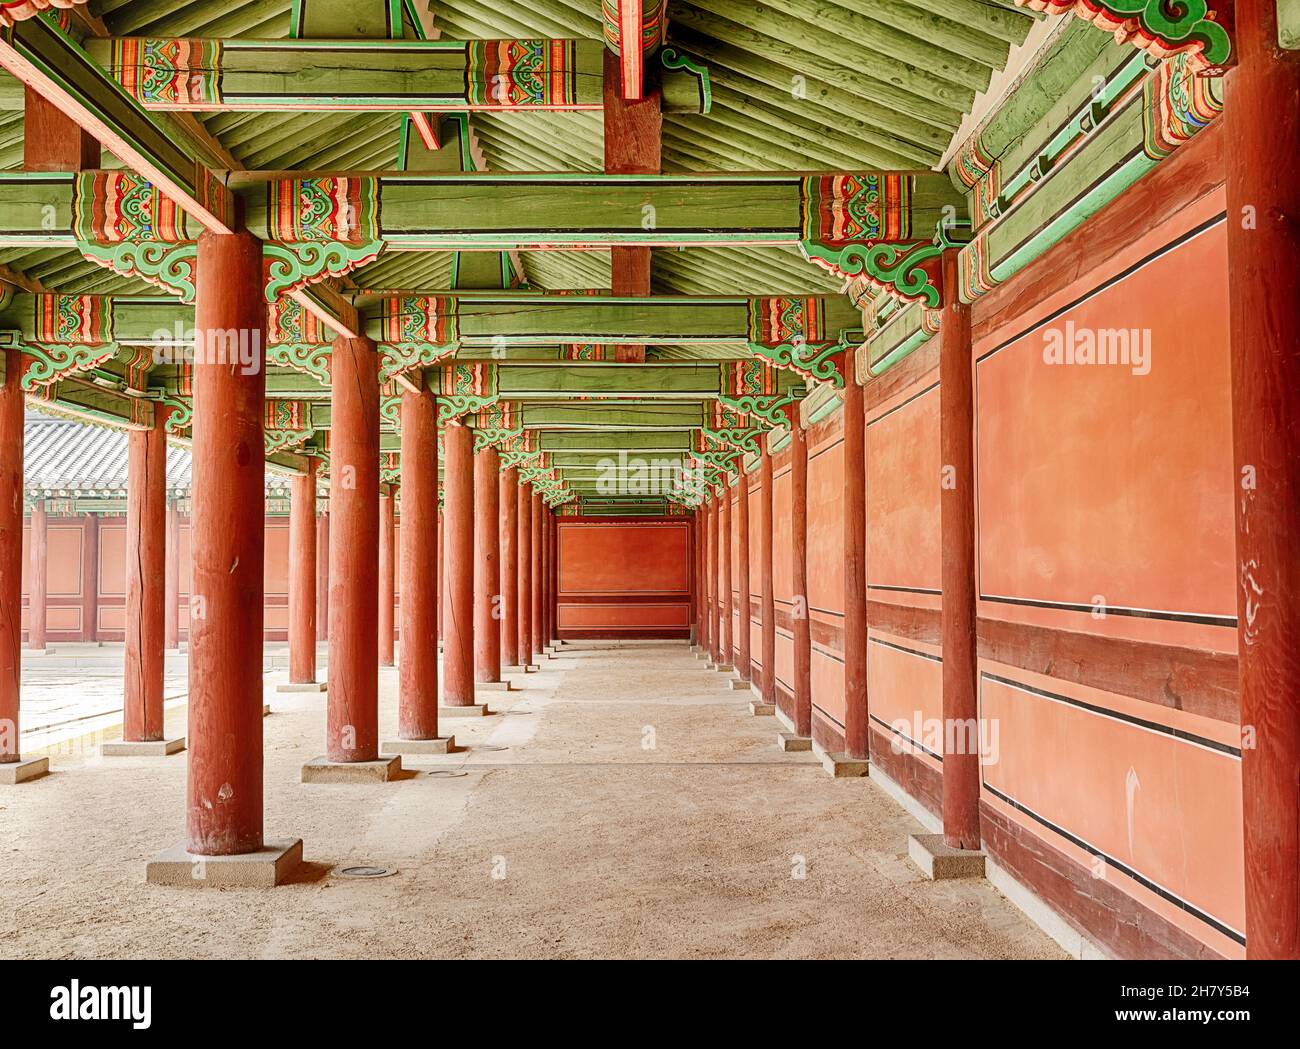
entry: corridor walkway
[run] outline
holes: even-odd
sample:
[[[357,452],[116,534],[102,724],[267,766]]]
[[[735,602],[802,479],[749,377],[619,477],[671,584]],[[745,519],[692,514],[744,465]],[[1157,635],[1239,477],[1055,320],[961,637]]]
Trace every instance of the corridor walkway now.
[[[446,757],[405,760],[410,777],[390,785],[302,785],[298,770],[324,746],[325,697],[268,691],[274,712],[266,721],[266,835],[303,837],[307,864],[299,881],[273,891],[178,891],[144,885],[144,861],[180,838],[186,760],[102,759],[94,755],[55,757],[50,778],[0,800],[0,957],[498,956],[1060,957],[1059,949],[985,882],[927,883],[906,859],[907,835],[918,826],[870,781],[832,781],[811,755],[783,754],[774,746],[775,720],[749,716],[749,693],[732,691],[679,643],[645,642],[618,647],[595,642],[566,648],[537,673],[513,678],[523,689],[490,700],[497,717],[443,721],[465,749]],[[381,671],[381,729],[391,739],[396,725],[396,670]],[[337,869],[362,863],[397,867],[394,877],[361,881],[341,879]],[[184,707],[169,711],[169,729],[183,731]]]

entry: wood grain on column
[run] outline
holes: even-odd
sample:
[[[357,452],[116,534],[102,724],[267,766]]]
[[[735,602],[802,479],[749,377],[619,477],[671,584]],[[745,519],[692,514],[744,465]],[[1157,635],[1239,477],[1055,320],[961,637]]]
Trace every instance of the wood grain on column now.
[[[965,744],[969,734],[951,727],[975,723],[978,715],[976,624],[974,429],[974,397],[969,306],[959,299],[959,249],[951,248],[942,255],[943,305],[940,334],[940,417],[941,459],[951,483],[941,483],[942,702],[945,727],[943,755],[943,816],[945,845],[957,849],[979,849],[980,840],[979,813],[979,753]]]
[[[518,617],[518,554],[519,528],[518,517],[519,493],[517,468],[511,467],[501,472],[499,478],[499,500],[500,532],[499,547],[502,600],[502,616],[499,628],[501,639],[501,659],[505,665],[515,667],[526,662],[521,656]]]
[[[165,644],[167,649],[178,650],[180,641],[180,511],[176,500],[171,500],[167,507],[166,564]],[[98,555],[97,533],[94,553]]]
[[[851,373],[847,378],[843,404],[844,436],[843,524],[845,599],[844,637],[845,749],[851,758],[867,759],[869,752],[867,653],[867,596],[866,591],[865,412],[863,390]]]
[[[729,665],[734,662],[733,613],[734,597],[732,584],[733,578],[733,535],[732,528],[733,494],[730,485],[724,482],[720,506],[719,544],[721,569],[719,586],[721,599],[720,620],[720,639],[721,662]]]
[[[192,485],[190,625],[187,790],[187,851],[203,856],[253,852],[263,845],[263,671],[265,502],[264,421],[265,371],[259,358],[252,367],[230,367],[220,344],[221,333],[238,332],[256,346],[266,345],[262,242],[248,233],[221,235],[204,232],[198,242],[195,324],[197,341],[193,370]]]
[[[752,676],[751,609],[750,532],[749,493],[748,476],[741,465],[737,485],[737,541],[738,607],[737,668],[742,681],[749,682]]]
[[[333,342],[331,362],[332,415],[331,419],[330,566],[327,759],[336,763],[378,760],[378,635],[380,516],[378,355],[375,343],[368,338],[350,339],[339,336]]]
[[[317,523],[316,564],[317,578],[316,590],[317,598],[316,629],[316,638],[318,642],[328,641],[329,607],[329,548],[330,519],[328,507],[320,514]]]
[[[48,602],[48,518],[44,498],[38,498],[32,505],[30,520],[29,552],[28,621],[28,648],[34,650],[45,650],[47,643]]]
[[[796,419],[791,430],[791,484],[792,516],[791,525],[794,604],[792,611],[794,719],[797,734],[802,737],[811,737],[812,702],[811,693],[811,627],[808,594],[807,539],[807,491],[808,457],[807,435],[802,425]]]
[[[533,664],[531,617],[532,613],[531,594],[532,581],[531,552],[532,515],[531,510],[531,484],[525,483],[519,487],[518,512],[518,546],[519,550],[517,580],[518,602],[518,639],[520,660],[523,665]]]
[[[0,383],[0,763],[19,761],[19,711],[21,664],[21,618],[23,567],[24,497],[24,393],[21,386],[23,356],[16,349],[0,350],[5,356],[4,378]]]
[[[1247,957],[1276,959],[1300,957],[1300,651],[1300,450],[1300,169],[1295,156],[1300,129],[1300,53],[1277,48],[1279,5],[1270,0],[1238,0],[1236,7],[1236,68],[1228,72],[1226,97],[1228,238],[1235,483],[1240,721],[1254,745],[1241,748]]]
[[[445,425],[443,432],[444,466],[444,560],[445,566],[444,603],[444,706],[469,706],[475,704],[474,657],[474,508],[475,488],[471,430],[460,420]]]
[[[163,740],[164,620],[166,597],[166,443],[165,424],[170,412],[155,405],[153,426],[149,429],[128,431],[128,492],[124,560],[125,584],[124,674],[124,714],[122,739],[131,742]]]
[[[474,544],[475,576],[474,580],[475,644],[475,678],[477,682],[491,683],[500,682],[502,666],[500,616],[501,593],[500,552],[500,458],[496,448],[486,447],[474,454],[475,539]]]
[[[422,386],[418,389],[404,388],[401,398],[400,415],[402,519],[400,533],[401,650],[399,677],[398,738],[404,740],[439,739],[438,607],[441,602],[438,557],[429,547],[437,542],[438,492],[437,402],[433,391]]]
[[[394,637],[395,615],[395,581],[396,577],[395,550],[395,497],[391,486],[381,486],[379,502],[379,545],[377,593],[378,616],[377,625],[378,660],[380,666],[390,667],[395,665],[395,646]]]
[[[761,623],[762,701],[768,704],[776,704],[775,627],[775,616],[773,528],[773,466],[765,437],[762,444],[760,463],[760,551]]]
[[[317,530],[316,513],[317,459],[309,456],[305,473],[292,477],[290,497],[289,623],[289,681],[296,684],[310,684],[316,681],[316,636]]]
[[[530,621],[532,650],[535,655],[540,656],[543,648],[543,631],[542,590],[543,570],[542,557],[543,523],[542,519],[543,503],[541,492],[534,490],[531,500],[532,517],[531,540],[531,565],[532,577],[531,598],[532,608]]]

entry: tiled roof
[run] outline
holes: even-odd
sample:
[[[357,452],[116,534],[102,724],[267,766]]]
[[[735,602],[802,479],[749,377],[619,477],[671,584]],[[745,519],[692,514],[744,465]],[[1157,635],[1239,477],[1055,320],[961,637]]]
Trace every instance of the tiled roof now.
[[[125,433],[64,419],[50,418],[29,412],[25,418],[24,463],[25,486],[30,492],[126,494],[128,475],[128,439]],[[191,455],[188,449],[169,446],[167,450],[167,489],[172,492],[187,495],[191,484]],[[267,471],[267,488],[277,491],[288,487],[287,476]]]

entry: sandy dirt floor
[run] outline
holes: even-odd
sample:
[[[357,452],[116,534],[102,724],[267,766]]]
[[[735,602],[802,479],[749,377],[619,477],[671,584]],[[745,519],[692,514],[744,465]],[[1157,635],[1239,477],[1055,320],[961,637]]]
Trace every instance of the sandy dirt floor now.
[[[452,756],[405,759],[408,777],[385,785],[302,785],[300,766],[324,750],[325,696],[274,693],[271,673],[266,694],[275,711],[266,721],[266,837],[303,837],[307,865],[295,882],[272,890],[168,889],[144,884],[144,861],[182,838],[185,759],[100,759],[91,747],[53,755],[53,776],[0,792],[0,957],[861,957],[940,958],[1062,957],[1064,953],[986,882],[928,883],[906,858],[907,837],[921,828],[872,782],[829,779],[811,755],[779,752],[776,720],[748,714],[749,693],[732,691],[679,643],[567,649],[536,673],[512,678],[522,689],[488,699],[498,716],[443,721],[466,749]],[[381,730],[390,739],[396,727],[396,670],[381,670]],[[343,879],[337,869],[354,864],[395,865],[396,876],[365,881]],[[169,730],[184,732],[184,706],[169,711]]]

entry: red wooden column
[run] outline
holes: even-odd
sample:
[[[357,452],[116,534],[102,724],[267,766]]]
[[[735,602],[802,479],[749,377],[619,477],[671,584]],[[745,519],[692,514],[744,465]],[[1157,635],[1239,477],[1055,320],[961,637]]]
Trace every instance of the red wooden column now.
[[[474,659],[474,498],[475,489],[471,431],[462,421],[452,421],[443,430],[445,479],[444,484],[444,699],[443,706],[470,706],[475,704]]]
[[[180,514],[178,504],[173,500],[167,504],[166,519],[166,563],[164,627],[166,649],[179,649],[180,629]],[[87,530],[87,541],[91,540],[91,532]],[[98,544],[96,535],[95,552]]]
[[[190,614],[187,817],[187,851],[204,856],[256,852],[263,846],[263,711],[262,654],[264,619],[264,414],[265,372],[262,367],[240,368],[221,362],[217,332],[248,332],[264,346],[266,319],[262,244],[249,233],[220,235],[204,232],[198,242],[195,327],[205,346],[196,348],[193,381],[191,549],[193,556]]]
[[[518,633],[519,655],[522,664],[526,666],[533,664],[532,637],[532,605],[531,598],[532,578],[531,557],[532,539],[531,484],[525,483],[520,486],[518,501],[518,546],[519,550],[517,580],[518,602]]]
[[[379,556],[377,600],[378,604],[378,657],[380,666],[390,667],[395,665],[394,648],[395,586],[395,499],[391,486],[385,486],[381,489],[379,501]]]
[[[732,528],[732,489],[725,479],[720,506],[719,544],[721,569],[720,578],[720,637],[721,665],[729,666],[734,662],[733,641],[733,606],[732,573],[733,559]]]
[[[99,515],[91,513],[86,516],[83,537],[83,548],[84,554],[83,577],[82,635],[84,641],[91,642],[98,642],[99,564]]]
[[[1253,729],[1253,746],[1242,748],[1247,956],[1254,958],[1300,958],[1300,717],[1300,665],[1295,641],[1300,633],[1300,467],[1300,225],[1300,166],[1295,161],[1295,145],[1300,137],[1300,52],[1278,50],[1277,6],[1270,0],[1238,0],[1236,11],[1236,68],[1228,74],[1225,119],[1227,123],[1228,271],[1230,276],[1236,520],[1241,726]]]
[[[350,339],[339,336],[333,342],[331,364],[332,412],[331,422],[329,611],[327,761],[333,763],[373,762],[379,759],[378,720],[378,632],[380,516],[378,351],[374,342],[367,338]]]
[[[517,668],[525,662],[520,653],[520,641],[518,621],[519,568],[518,557],[519,529],[518,510],[519,502],[518,469],[511,467],[500,472],[498,505],[499,513],[499,564],[502,598],[498,628],[501,639],[501,658],[504,665]]]
[[[532,577],[530,597],[532,606],[530,621],[532,650],[535,656],[540,657],[544,644],[543,601],[542,597],[543,579],[542,545],[543,539],[543,500],[540,492],[534,490],[531,499],[532,524],[531,529],[531,569]]]
[[[46,649],[47,640],[48,590],[48,516],[43,498],[33,502],[30,519],[29,551],[28,642],[29,649],[38,651]]]
[[[445,517],[442,507],[442,490],[440,485],[440,497],[437,530],[437,553],[438,577],[440,581],[445,579]],[[440,599],[437,604],[437,612],[439,647],[441,651],[444,634],[444,601]]]
[[[703,617],[701,609],[703,589],[702,550],[703,528],[703,512],[701,507],[697,507],[691,515],[691,553],[692,597],[691,608],[692,612],[691,635],[692,648],[697,649],[702,645]]]
[[[760,461],[760,552],[761,623],[762,701],[770,705],[776,705],[775,627],[775,600],[773,558],[774,513],[773,490],[773,469],[771,456],[764,437]]]
[[[796,418],[791,429],[791,458],[792,518],[791,522],[794,605],[792,618],[793,652],[794,719],[796,732],[801,737],[811,737],[811,643],[807,580],[807,487],[808,451],[806,431]]]
[[[554,637],[553,620],[554,607],[553,598],[553,554],[554,520],[550,507],[543,503],[543,525],[544,539],[542,548],[544,573],[543,598],[543,643],[547,646],[551,645]]]
[[[869,751],[867,668],[866,518],[865,457],[865,414],[863,390],[852,374],[853,368],[850,362],[844,391],[843,412],[844,438],[843,537],[845,556],[844,680],[845,694],[845,749],[851,758],[867,759]]]
[[[738,636],[736,640],[737,668],[741,680],[747,682],[751,681],[751,616],[750,592],[751,584],[750,561],[750,525],[748,479],[742,464],[737,481],[737,550],[738,600],[739,617],[737,628]]]
[[[422,385],[420,389],[403,389],[400,411],[402,526],[400,532],[401,653],[399,675],[398,738],[403,741],[438,740],[439,677],[437,624],[440,599],[437,553],[430,545],[437,542],[438,486],[437,403],[433,391]],[[390,752],[400,747],[386,747]]]
[[[289,628],[289,680],[291,684],[310,685],[316,681],[316,637],[317,531],[316,512],[317,460],[308,456],[306,473],[292,477],[290,499]]]
[[[164,617],[166,598],[166,443],[165,424],[170,412],[155,404],[152,428],[128,431],[128,495],[124,558],[125,582],[124,711],[122,741],[129,743],[154,743],[163,741]],[[114,752],[106,745],[105,754]]]
[[[501,599],[500,524],[500,458],[496,448],[486,447],[474,454],[475,537],[474,546],[475,680],[482,683],[499,683],[502,679],[501,630],[498,616]]]
[[[41,770],[39,764],[20,763],[19,742],[19,716],[21,653],[21,622],[24,513],[24,396],[21,384],[24,357],[16,350],[4,350],[5,370],[0,389],[0,783],[17,782],[23,767],[38,775]]]
[[[940,371],[941,459],[953,483],[941,485],[942,686],[944,723],[943,788],[944,843],[951,848],[979,849],[979,753],[965,742],[974,735],[964,729],[977,719],[976,679],[977,673],[975,552],[974,411],[970,308],[959,299],[958,249],[948,249],[942,257],[943,305],[940,336]]]
[[[705,552],[705,624],[706,628],[704,642],[711,663],[716,663],[718,651],[717,594],[716,545],[716,499],[711,490],[704,504]]]
[[[645,74],[642,99],[626,100],[622,96],[620,59],[607,48],[604,53],[604,131],[605,173],[610,174],[659,174],[661,170],[661,142],[662,120],[661,91],[656,64],[648,67]],[[647,296],[651,289],[651,248],[622,246],[611,248],[611,290],[616,295]],[[616,348],[616,360],[642,363],[645,359],[645,347],[641,345],[621,345]]]
[[[316,641],[321,642],[328,641],[329,605],[329,550],[330,518],[328,509],[321,512],[317,521],[316,562],[317,581],[316,586],[317,601],[316,620]]]

